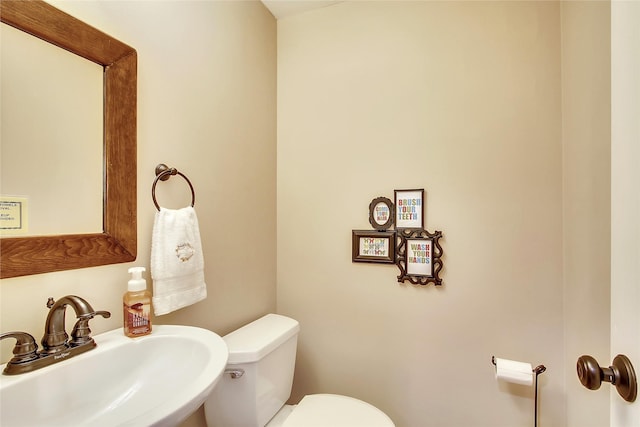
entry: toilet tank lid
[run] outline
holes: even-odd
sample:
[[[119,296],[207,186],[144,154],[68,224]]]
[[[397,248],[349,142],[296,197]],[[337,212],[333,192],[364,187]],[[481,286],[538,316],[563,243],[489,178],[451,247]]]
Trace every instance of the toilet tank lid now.
[[[249,363],[256,362],[261,359],[290,338],[296,335],[299,330],[299,323],[295,320],[288,317],[276,314],[268,314],[224,336],[223,338],[229,349],[229,354],[228,363],[232,364]]]

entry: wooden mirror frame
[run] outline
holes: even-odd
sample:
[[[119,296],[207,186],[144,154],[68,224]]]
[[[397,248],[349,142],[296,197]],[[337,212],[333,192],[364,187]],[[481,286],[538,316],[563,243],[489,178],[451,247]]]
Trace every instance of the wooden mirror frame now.
[[[6,278],[134,261],[137,253],[137,146],[137,53],[133,48],[40,0],[1,0],[0,5],[0,21],[103,66],[104,70],[104,150],[103,233],[26,237],[8,237],[0,239],[0,278]]]

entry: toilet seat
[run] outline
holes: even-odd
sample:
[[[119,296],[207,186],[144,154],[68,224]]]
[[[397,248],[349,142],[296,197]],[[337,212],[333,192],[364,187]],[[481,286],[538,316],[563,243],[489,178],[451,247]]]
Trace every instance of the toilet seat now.
[[[284,427],[394,427],[393,423],[387,415],[376,407],[358,399],[346,396],[330,394],[314,394],[305,396],[291,412],[282,425]]]

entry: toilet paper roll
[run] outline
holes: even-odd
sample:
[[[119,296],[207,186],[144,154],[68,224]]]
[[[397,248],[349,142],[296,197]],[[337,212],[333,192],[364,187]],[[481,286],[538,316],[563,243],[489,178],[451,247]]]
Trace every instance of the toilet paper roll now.
[[[528,363],[499,358],[495,358],[496,368],[496,376],[497,380],[529,386],[533,385],[533,372],[531,364]]]

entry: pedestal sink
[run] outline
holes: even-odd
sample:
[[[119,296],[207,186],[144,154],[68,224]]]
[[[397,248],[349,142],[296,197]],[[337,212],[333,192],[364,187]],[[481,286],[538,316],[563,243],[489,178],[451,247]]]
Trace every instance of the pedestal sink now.
[[[171,325],[155,325],[151,335],[133,339],[125,337],[121,328],[94,336],[97,345],[95,349],[62,362],[31,372],[14,376],[0,375],[0,423],[1,427],[29,426],[175,426],[184,420],[203,403],[223,373],[227,362],[228,349],[221,337],[210,331],[195,327]]]

